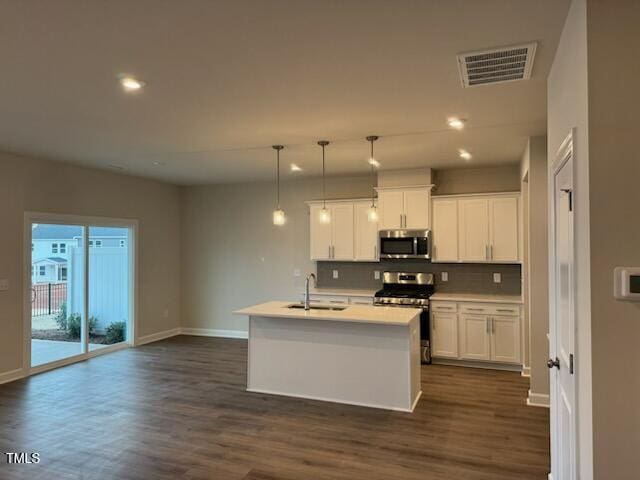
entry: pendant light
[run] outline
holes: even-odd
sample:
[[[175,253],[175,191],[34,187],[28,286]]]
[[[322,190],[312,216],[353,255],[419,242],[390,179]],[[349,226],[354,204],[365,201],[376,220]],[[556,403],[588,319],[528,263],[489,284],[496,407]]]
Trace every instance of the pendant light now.
[[[368,137],[367,135],[366,140],[370,142],[370,157],[368,162],[371,166],[372,190],[371,205],[367,213],[369,222],[378,222],[378,214],[377,209],[375,203],[375,167],[380,164],[375,160],[374,153],[374,142],[380,137],[373,135]]]
[[[280,205],[280,151],[285,147],[282,145],[273,145],[272,147],[276,152],[277,159],[276,163],[277,177],[277,201],[276,210],[273,211],[273,224],[277,226],[281,226],[285,224],[286,220],[285,214]]]
[[[323,207],[319,213],[319,221],[322,223],[330,223],[331,217],[329,211],[326,207],[326,201],[325,178],[325,148],[329,143],[329,141],[323,140],[317,142],[322,149],[322,179]]]

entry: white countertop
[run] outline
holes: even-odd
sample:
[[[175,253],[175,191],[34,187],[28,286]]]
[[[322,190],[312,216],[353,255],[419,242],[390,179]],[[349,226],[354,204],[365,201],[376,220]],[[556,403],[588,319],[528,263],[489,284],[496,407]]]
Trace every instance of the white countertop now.
[[[365,289],[357,289],[335,288],[314,288],[310,289],[310,295],[329,295],[342,296],[365,297],[374,297],[377,290]],[[304,294],[304,290],[300,293]]]
[[[399,325],[406,326],[421,313],[421,309],[358,305],[346,305],[344,310],[315,310],[293,309],[287,308],[292,302],[272,301],[234,311],[233,314],[265,317],[320,320],[359,323],[365,323],[381,325]]]
[[[460,293],[434,293],[429,299],[433,301],[450,301],[469,302],[492,303],[522,304],[523,302],[522,297],[518,295],[504,295],[482,294]]]

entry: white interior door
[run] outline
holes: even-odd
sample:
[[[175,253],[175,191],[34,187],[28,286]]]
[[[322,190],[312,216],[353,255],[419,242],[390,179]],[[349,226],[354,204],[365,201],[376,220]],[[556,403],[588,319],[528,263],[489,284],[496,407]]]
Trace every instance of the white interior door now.
[[[570,152],[559,169],[555,170],[552,181],[553,195],[553,209],[551,271],[552,280],[551,291],[550,350],[551,357],[549,361],[551,389],[551,462],[552,476],[554,480],[576,480],[576,456],[577,446],[576,417],[576,379],[574,361],[574,351],[576,331],[574,300],[575,296],[574,265],[573,171],[573,160]]]

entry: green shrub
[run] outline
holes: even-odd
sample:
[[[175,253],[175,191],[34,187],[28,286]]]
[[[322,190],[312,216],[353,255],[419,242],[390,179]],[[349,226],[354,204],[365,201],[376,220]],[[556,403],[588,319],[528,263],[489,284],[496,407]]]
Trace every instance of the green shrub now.
[[[67,306],[66,302],[63,302],[60,306],[60,310],[57,314],[55,318],[55,320],[59,328],[59,329],[67,331]]]
[[[68,338],[79,339],[81,334],[81,314],[75,313],[70,315],[66,320],[66,328],[65,328]],[[89,334],[94,333],[95,328],[97,324],[97,317],[90,317],[88,322]]]
[[[111,323],[106,329],[106,342],[109,344],[119,343],[125,341],[126,322],[122,321]]]

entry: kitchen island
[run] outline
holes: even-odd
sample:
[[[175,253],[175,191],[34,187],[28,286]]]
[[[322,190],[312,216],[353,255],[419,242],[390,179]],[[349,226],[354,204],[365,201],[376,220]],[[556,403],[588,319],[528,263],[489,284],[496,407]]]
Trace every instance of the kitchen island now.
[[[301,304],[273,301],[238,310],[233,313],[249,316],[247,391],[297,397],[409,412],[413,410],[421,394],[420,381],[420,309],[357,305],[328,307],[324,305],[304,311]]]

